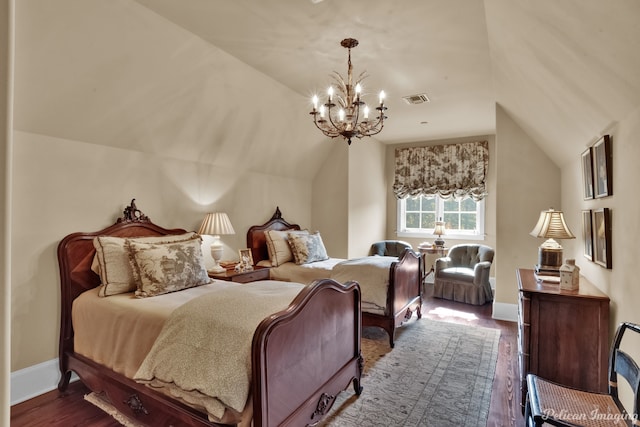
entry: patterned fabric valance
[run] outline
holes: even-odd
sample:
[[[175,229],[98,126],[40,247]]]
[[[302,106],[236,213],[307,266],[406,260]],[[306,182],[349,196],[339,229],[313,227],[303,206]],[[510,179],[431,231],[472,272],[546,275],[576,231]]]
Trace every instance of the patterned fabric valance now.
[[[432,146],[403,148],[395,150],[395,177],[393,190],[397,198],[413,197],[421,195],[429,196],[438,195],[444,198],[471,196],[476,201],[484,198],[487,194],[485,184],[489,158],[488,141],[483,141],[466,143]]]

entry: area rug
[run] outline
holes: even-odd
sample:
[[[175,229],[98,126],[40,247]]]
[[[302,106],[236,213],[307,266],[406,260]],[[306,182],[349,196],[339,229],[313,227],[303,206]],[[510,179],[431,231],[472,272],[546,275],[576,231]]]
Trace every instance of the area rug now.
[[[381,426],[432,426],[436,427],[459,426],[486,426],[497,359],[500,330],[422,319],[418,320],[414,319],[397,330],[394,350],[389,348],[387,333],[377,328],[367,328],[363,331],[362,350],[365,361],[365,372],[362,380],[363,390],[361,396],[356,396],[352,387],[340,394],[329,415],[322,425],[328,427]],[[98,396],[92,393],[84,397],[111,415],[125,427],[138,427]]]

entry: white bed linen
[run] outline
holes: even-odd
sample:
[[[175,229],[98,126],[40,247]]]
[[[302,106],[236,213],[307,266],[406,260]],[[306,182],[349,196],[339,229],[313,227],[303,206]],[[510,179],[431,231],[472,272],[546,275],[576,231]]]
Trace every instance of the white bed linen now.
[[[398,257],[376,256],[369,256],[355,259],[346,260],[335,265],[331,273],[331,278],[342,283],[351,280],[357,281],[360,285],[361,291],[361,306],[363,312],[382,315],[386,314],[387,299],[390,276],[390,270],[391,264],[398,261]]]
[[[302,283],[306,285],[310,284],[315,280],[325,278],[330,278],[332,269],[335,265],[346,260],[337,258],[330,258],[323,261],[319,261],[307,264],[298,265],[293,262],[287,262],[282,264],[277,267],[270,268],[270,278],[274,280],[278,280]]]
[[[362,293],[362,312],[385,315],[390,274],[389,270],[392,263],[398,261],[398,257],[374,256],[349,259],[329,258],[328,260],[299,265],[292,262],[287,262],[269,270],[271,279],[301,283],[308,285],[315,280],[323,278],[331,278],[341,283],[351,280],[359,282]],[[261,262],[257,265],[270,266],[270,262]]]

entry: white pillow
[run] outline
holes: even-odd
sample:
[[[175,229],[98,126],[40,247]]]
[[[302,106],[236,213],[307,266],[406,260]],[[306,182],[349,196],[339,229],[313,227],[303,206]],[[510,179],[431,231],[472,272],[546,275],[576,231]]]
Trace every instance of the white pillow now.
[[[202,253],[200,235],[189,240],[170,243],[142,243],[132,239],[128,239],[125,244],[129,253],[129,260],[138,285],[134,295],[141,298],[164,294],[207,284],[211,282],[206,269]]]
[[[305,235],[298,235],[291,233],[288,235],[288,239],[294,259],[296,264],[300,265],[314,262],[326,260],[329,258],[319,232],[314,232],[316,233]]]
[[[310,233],[306,230],[267,230],[265,234],[266,241],[269,258],[271,262],[272,267],[276,267],[280,265],[294,260],[293,255],[288,240],[288,234],[305,235]]]
[[[170,235],[128,238],[108,236],[98,236],[94,238],[93,242],[96,252],[91,269],[100,276],[102,285],[99,291],[99,296],[106,296],[135,291],[137,286],[129,260],[128,250],[125,247],[126,240],[134,240],[138,242],[149,243],[168,243],[172,242],[185,241],[196,237],[201,238],[194,231],[177,235]]]

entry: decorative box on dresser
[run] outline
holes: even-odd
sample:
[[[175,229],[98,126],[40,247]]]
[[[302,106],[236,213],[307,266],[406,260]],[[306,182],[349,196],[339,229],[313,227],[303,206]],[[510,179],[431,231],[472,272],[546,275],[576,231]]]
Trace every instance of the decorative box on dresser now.
[[[589,391],[607,392],[607,380],[609,344],[609,297],[581,276],[579,289],[574,291],[561,290],[558,283],[541,282],[537,280],[532,269],[517,269],[517,276],[519,291],[518,334],[518,352],[520,375],[521,405],[524,405],[527,391],[526,377],[529,372],[557,383]]]

